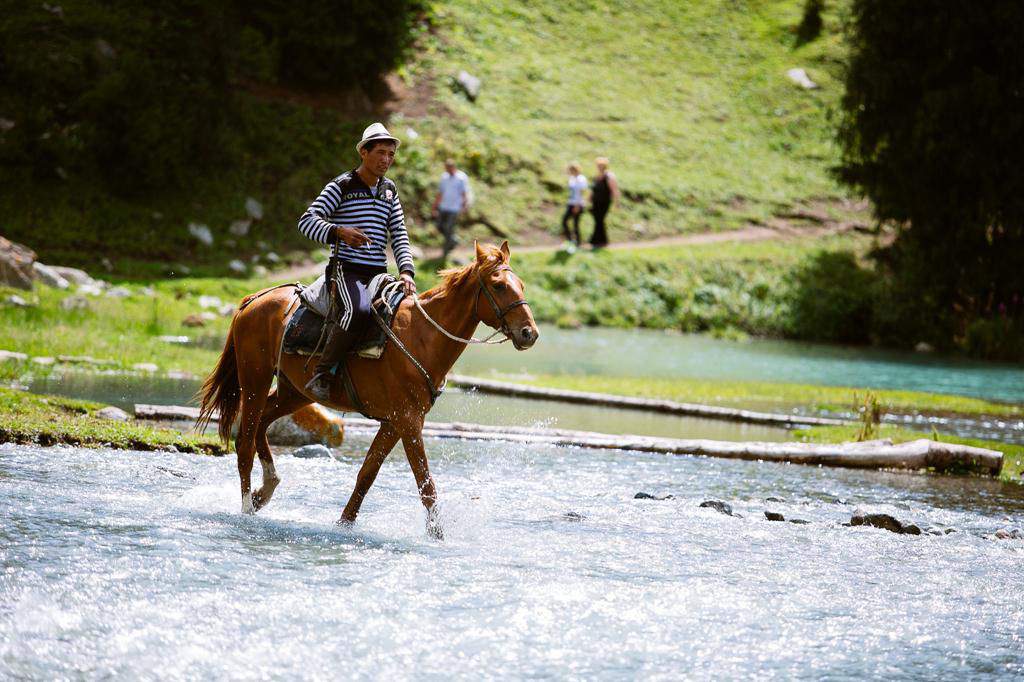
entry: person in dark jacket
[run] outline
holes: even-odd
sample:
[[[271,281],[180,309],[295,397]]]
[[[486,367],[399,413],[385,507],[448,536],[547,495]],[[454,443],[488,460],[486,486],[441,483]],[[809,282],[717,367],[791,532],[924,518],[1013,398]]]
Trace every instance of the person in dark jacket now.
[[[603,248],[609,244],[605,222],[606,216],[613,204],[621,198],[616,176],[608,169],[609,161],[606,157],[598,157],[596,160],[597,172],[591,188],[591,210],[594,220],[594,228],[590,241],[591,246],[595,249]]]

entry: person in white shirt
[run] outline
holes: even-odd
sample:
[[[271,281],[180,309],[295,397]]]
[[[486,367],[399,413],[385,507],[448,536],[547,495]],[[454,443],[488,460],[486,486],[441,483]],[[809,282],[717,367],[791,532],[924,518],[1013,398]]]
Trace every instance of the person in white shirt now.
[[[468,176],[462,171],[457,169],[454,159],[445,160],[445,171],[440,180],[438,193],[433,206],[433,212],[436,217],[438,229],[444,238],[444,242],[442,260],[447,260],[448,255],[458,242],[455,232],[456,225],[458,218],[467,208],[469,201],[469,183]]]
[[[565,212],[562,219],[562,228],[565,239],[573,242],[576,246],[580,245],[579,221],[585,205],[584,193],[588,186],[586,178],[581,173],[580,163],[574,161],[568,165],[567,171],[569,176],[568,186],[569,190],[569,197]],[[571,234],[569,224],[571,218],[573,222],[573,229]]]

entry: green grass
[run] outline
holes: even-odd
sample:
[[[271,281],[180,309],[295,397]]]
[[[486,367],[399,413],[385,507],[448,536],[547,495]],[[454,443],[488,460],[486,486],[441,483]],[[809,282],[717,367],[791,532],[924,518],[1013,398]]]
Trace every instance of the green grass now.
[[[855,392],[863,394],[864,388],[761,382],[729,381],[710,381],[694,379],[658,379],[600,376],[556,375],[532,375],[526,378],[516,377],[517,382],[552,388],[608,393],[618,395],[730,406],[747,406],[753,403],[784,411],[797,405],[806,409],[851,412]],[[992,402],[968,397],[924,392],[872,389],[878,396],[886,412],[918,414],[981,416],[1016,418],[1024,417],[1024,406]]]
[[[580,159],[589,178],[594,156],[609,156],[628,198],[621,212],[612,213],[613,239],[734,227],[752,220],[763,221],[783,207],[816,199],[836,199],[846,196],[827,170],[839,159],[829,115],[842,93],[842,66],[845,56],[841,26],[846,2],[827,3],[824,30],[818,39],[796,48],[794,30],[801,20],[802,0],[758,0],[740,3],[710,3],[697,0],[640,0],[627,4],[598,0],[579,0],[555,5],[538,0],[480,3],[456,0],[437,7],[438,39],[410,68],[411,77],[444,81],[462,68],[483,79],[481,93],[475,102],[442,88],[438,97],[458,118],[437,129],[431,144],[462,157],[471,168],[478,157],[502,156],[518,161],[505,170],[513,175],[522,167],[537,176],[533,184],[507,184],[487,173],[491,186],[479,192],[482,210],[507,222],[523,218],[538,227],[552,229],[563,199],[566,163]],[[802,66],[821,88],[803,91],[786,77],[787,69]]]
[[[213,454],[225,454],[223,445],[209,437],[186,435],[170,429],[156,428],[132,422],[118,422],[96,417],[94,413],[104,406],[95,403],[52,396],[36,395],[0,387],[0,442],[29,443],[44,445],[64,444],[88,447],[106,447],[141,450],[165,450],[173,447],[180,451]]]
[[[89,307],[79,310],[63,310],[61,304],[71,295],[48,287],[37,287],[29,297],[38,306],[26,309],[0,307],[0,348],[25,353],[32,356],[85,355],[98,359],[115,361],[119,366],[127,368],[136,363],[155,363],[163,370],[182,370],[204,375],[212,368],[221,350],[231,317],[219,317],[200,328],[185,327],[182,322],[188,315],[202,311],[198,302],[200,295],[216,295],[226,303],[236,305],[243,296],[266,285],[265,281],[222,278],[153,281],[151,294],[138,284],[125,285],[133,292],[129,298],[87,297]],[[186,336],[201,343],[197,346],[173,344],[159,340],[159,336]],[[0,298],[6,296],[0,288]]]
[[[674,329],[686,332],[744,333],[761,336],[786,337],[793,331],[790,308],[793,290],[790,280],[794,269],[819,250],[865,252],[870,246],[869,238],[850,234],[832,237],[686,245],[617,251],[579,252],[570,257],[562,253],[534,253],[517,255],[513,248],[512,265],[526,284],[526,294],[537,319],[567,327],[592,326]],[[429,284],[433,279],[424,272],[422,280]]]
[[[939,441],[996,450],[1003,453],[1003,465],[1000,475],[1001,479],[1009,482],[1022,483],[1024,474],[1024,446],[980,439],[955,437],[943,434],[939,437]],[[830,443],[840,443],[855,440],[857,430],[856,426],[835,427],[817,427],[793,431],[793,437],[807,442]],[[895,444],[923,438],[930,439],[934,435],[882,424],[878,438],[891,438]]]

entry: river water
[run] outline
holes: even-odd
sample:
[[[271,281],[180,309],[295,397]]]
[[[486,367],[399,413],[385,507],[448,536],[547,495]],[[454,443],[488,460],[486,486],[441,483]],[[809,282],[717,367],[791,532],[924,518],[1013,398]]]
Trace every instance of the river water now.
[[[563,374],[775,382],[909,390],[954,394],[1007,402],[1024,403],[1024,365],[990,363],[938,355],[858,347],[758,339],[740,342],[716,339],[709,336],[649,330],[592,329],[566,330],[544,325],[539,343],[528,352],[518,353],[507,344],[497,348],[469,348],[455,369],[464,374],[487,376],[495,371],[505,374]]]
[[[248,679],[575,678],[989,678],[1024,675],[1024,541],[985,539],[999,528],[1024,528],[1022,487],[990,481],[538,446],[430,440],[427,447],[440,491],[445,542],[429,539],[411,474],[399,450],[386,461],[353,529],[333,525],[354,481],[366,439],[354,434],[336,460],[276,457],[283,482],[272,504],[255,517],[240,515],[234,459],[175,454],[0,445],[0,678]],[[872,528],[842,526],[857,506],[953,534],[904,536]],[[742,519],[697,506],[711,498],[729,502]],[[765,508],[811,522],[805,525],[765,521]],[[637,491],[675,495],[667,501],[633,500]]]

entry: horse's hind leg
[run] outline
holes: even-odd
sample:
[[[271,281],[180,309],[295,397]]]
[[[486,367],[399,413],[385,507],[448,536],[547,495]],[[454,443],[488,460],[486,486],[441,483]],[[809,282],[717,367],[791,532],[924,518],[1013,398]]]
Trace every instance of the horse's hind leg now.
[[[263,474],[261,487],[252,494],[253,509],[257,511],[268,503],[281,480],[276,471],[267,435],[268,428],[276,420],[289,414],[310,403],[308,399],[293,388],[287,380],[279,381],[278,387],[271,392],[255,433],[255,444]]]
[[[272,369],[250,365],[244,377],[240,371],[241,401],[241,414],[236,442],[237,463],[240,480],[243,513],[252,514],[256,512],[251,491],[251,476],[256,446],[256,435],[268,398],[269,389],[273,378]]]

